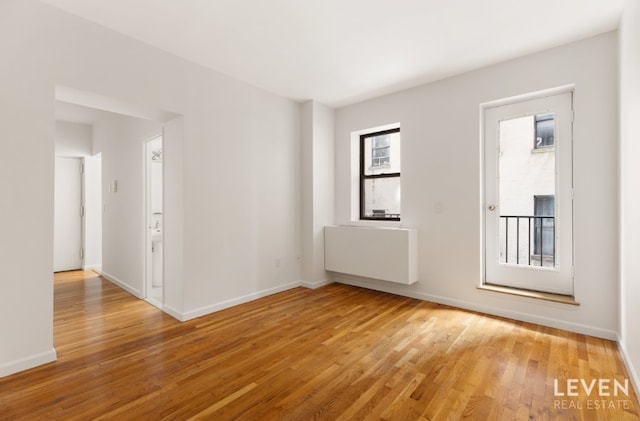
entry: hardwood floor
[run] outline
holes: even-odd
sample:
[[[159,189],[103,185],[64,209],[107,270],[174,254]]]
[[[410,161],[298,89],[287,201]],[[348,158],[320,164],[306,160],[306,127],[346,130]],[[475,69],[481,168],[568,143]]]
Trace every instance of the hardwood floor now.
[[[55,283],[55,344],[58,362],[0,379],[0,420],[85,420],[96,419],[139,420],[232,419],[257,420],[345,420],[356,419],[425,420],[465,419],[474,420],[637,420],[639,406],[629,380],[629,395],[599,396],[597,384],[589,395],[579,382],[576,397],[553,395],[567,392],[567,379],[583,379],[586,386],[600,379],[613,390],[614,379],[621,384],[629,377],[613,342],[559,330],[474,313],[422,301],[336,284],[313,290],[298,288],[184,323],[180,323],[90,272],[76,272],[57,275]]]

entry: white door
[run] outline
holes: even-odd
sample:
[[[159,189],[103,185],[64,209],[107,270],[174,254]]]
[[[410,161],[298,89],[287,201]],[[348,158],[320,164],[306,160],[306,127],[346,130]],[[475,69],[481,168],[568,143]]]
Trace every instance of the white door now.
[[[485,252],[485,283],[571,295],[573,294],[573,230],[572,195],[572,92],[558,94],[484,109],[484,138],[485,170],[484,178]]]
[[[56,157],[55,168],[54,230],[54,272],[81,269],[83,265],[82,256],[82,166],[81,158],[70,158]]]

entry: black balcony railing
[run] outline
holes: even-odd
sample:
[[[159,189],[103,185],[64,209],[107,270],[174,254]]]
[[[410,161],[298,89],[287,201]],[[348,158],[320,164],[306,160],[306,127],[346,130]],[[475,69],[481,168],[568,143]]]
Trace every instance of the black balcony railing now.
[[[500,238],[504,253],[501,252],[503,262],[534,266],[542,266],[555,267],[556,256],[555,251],[555,216],[528,216],[500,215]]]

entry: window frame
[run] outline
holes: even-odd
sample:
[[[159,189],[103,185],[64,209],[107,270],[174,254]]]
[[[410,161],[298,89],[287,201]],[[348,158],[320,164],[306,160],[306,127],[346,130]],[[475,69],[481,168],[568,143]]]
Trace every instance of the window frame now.
[[[365,140],[368,138],[395,133],[400,133],[400,127],[390,129],[360,134],[359,150],[360,148],[360,184],[359,200],[360,206],[360,220],[371,221],[400,221],[401,217],[387,217],[365,216],[365,181],[371,179],[394,178],[400,178],[401,172],[374,174],[367,175],[365,172]],[[374,150],[372,146],[372,155]]]

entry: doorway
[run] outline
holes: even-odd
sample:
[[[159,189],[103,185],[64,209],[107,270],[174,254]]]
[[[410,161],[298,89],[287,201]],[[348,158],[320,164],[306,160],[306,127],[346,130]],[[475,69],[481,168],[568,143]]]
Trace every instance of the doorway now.
[[[153,305],[161,309],[163,308],[164,264],[163,241],[164,235],[163,212],[164,214],[163,197],[163,139],[161,135],[146,141],[144,150],[145,186],[145,218],[146,222],[145,239],[145,299]]]
[[[503,286],[568,295],[573,295],[573,209],[572,160],[572,92],[563,92],[484,108],[484,219],[485,283]]]

